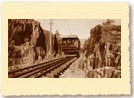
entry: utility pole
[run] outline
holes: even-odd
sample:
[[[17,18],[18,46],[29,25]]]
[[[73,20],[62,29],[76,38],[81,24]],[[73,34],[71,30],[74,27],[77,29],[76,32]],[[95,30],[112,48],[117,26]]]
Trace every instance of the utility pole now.
[[[52,27],[53,23],[51,18],[50,20],[50,24],[49,22],[50,26],[50,56],[52,53]]]

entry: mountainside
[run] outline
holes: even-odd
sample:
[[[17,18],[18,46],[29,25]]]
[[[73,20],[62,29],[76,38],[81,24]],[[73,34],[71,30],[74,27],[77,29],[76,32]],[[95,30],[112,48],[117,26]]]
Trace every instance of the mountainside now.
[[[9,19],[8,22],[8,52],[9,62],[9,66],[12,65],[16,65],[21,66],[19,65],[26,66],[30,66],[30,64],[31,64],[42,61],[47,58],[48,58],[58,55],[56,54],[60,54],[60,50],[58,45],[60,45],[58,41],[58,34],[52,34],[52,52],[51,56],[49,52],[50,48],[50,33],[49,31],[42,28],[39,22],[34,20],[35,19]]]
[[[121,57],[120,55],[121,53],[121,26],[119,25],[112,24],[108,22],[108,23],[96,25],[95,27],[91,29],[90,34],[90,38],[87,40],[86,40],[84,48],[85,46],[85,53],[86,57],[88,57],[92,59],[93,58],[97,59],[94,61],[95,65],[94,67],[98,67],[107,66],[105,65],[109,66],[113,66],[115,67],[120,66],[121,60],[120,61]]]

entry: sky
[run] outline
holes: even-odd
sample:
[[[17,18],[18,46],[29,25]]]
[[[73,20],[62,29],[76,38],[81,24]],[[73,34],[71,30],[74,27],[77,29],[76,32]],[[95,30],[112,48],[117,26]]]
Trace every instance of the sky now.
[[[86,39],[90,37],[90,30],[95,26],[99,24],[101,24],[106,20],[102,19],[52,19],[53,23],[52,28],[52,32],[55,33],[57,29],[61,35],[69,35],[71,34],[76,35],[81,39]],[[50,23],[49,25],[50,20],[48,19],[37,19],[35,20],[40,22],[43,29],[50,30]],[[115,22],[115,24],[120,24],[120,20],[118,19],[114,20]]]

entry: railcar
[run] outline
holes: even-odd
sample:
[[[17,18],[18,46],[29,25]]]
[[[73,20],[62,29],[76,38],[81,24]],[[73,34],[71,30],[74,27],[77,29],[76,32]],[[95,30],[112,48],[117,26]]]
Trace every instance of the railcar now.
[[[76,55],[78,58],[80,54],[79,55],[80,49],[80,41],[78,37],[79,36],[73,35],[69,35],[67,36],[63,36],[62,39],[62,52],[66,55]]]

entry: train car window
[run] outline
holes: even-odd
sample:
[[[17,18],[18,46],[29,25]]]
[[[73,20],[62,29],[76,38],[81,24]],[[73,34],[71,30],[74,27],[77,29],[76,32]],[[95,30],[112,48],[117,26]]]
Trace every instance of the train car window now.
[[[62,42],[63,47],[64,46],[73,47],[77,47],[78,49],[79,45],[79,40],[77,39],[63,39]]]

